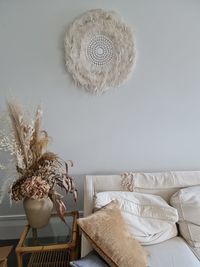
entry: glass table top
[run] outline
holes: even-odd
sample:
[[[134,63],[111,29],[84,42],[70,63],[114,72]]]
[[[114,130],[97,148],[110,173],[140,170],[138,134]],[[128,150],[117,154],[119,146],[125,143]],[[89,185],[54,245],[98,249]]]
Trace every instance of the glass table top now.
[[[34,229],[30,227],[29,228],[24,240],[23,245],[25,247],[52,245],[59,244],[64,244],[70,242],[72,229],[73,225],[73,216],[65,215],[65,219],[66,223],[63,222],[56,214],[52,215],[48,224],[44,227],[40,229]]]

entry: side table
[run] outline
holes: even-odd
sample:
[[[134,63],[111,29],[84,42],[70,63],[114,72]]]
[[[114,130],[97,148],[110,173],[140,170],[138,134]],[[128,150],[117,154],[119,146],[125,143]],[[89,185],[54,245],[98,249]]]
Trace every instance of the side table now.
[[[19,242],[16,248],[16,252],[18,267],[28,266],[29,267],[52,267],[56,266],[61,267],[61,266],[65,267],[68,266],[70,260],[74,260],[78,258],[78,236],[79,236],[78,232],[77,219],[79,216],[78,211],[65,212],[65,218],[66,224],[60,220],[57,214],[52,214],[50,220],[49,224],[43,228],[37,229],[32,228],[28,225],[25,226],[20,238]]]

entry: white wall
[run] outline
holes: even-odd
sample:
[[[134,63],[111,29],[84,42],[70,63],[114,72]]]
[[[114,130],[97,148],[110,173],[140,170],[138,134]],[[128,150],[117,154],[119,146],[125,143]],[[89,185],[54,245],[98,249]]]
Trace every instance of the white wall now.
[[[150,171],[165,170],[200,170],[200,62],[200,0],[194,0],[114,0],[41,0],[0,0],[0,110],[5,109],[5,97],[14,95],[24,106],[33,111],[38,103],[42,103],[44,110],[43,126],[53,138],[53,143],[50,148],[64,159],[72,159],[75,167],[69,172],[76,177],[80,195],[77,208],[82,209],[82,190],[83,178],[85,174],[105,173],[120,173],[126,170]],[[114,9],[120,13],[128,23],[134,27],[137,44],[137,53],[138,57],[135,71],[129,82],[119,88],[113,89],[101,96],[93,96],[75,87],[64,66],[64,60],[63,41],[66,25],[78,15],[87,10],[94,8]],[[21,204],[15,205],[10,209],[7,197],[0,207],[0,215],[23,214]],[[71,201],[68,208],[74,208]],[[2,180],[4,174],[0,173]]]

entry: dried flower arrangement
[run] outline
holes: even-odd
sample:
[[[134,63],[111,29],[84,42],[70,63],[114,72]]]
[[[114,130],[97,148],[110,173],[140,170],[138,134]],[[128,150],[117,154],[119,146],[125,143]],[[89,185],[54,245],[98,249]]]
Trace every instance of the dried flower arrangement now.
[[[66,193],[72,193],[75,201],[77,198],[77,190],[74,183],[73,178],[68,175],[68,164],[73,165],[71,161],[65,162],[54,153],[46,151],[50,139],[46,131],[42,130],[41,129],[42,108],[38,106],[34,118],[30,123],[25,117],[19,105],[14,100],[7,103],[9,117],[11,125],[11,130],[9,134],[6,134],[4,130],[0,134],[0,149],[9,153],[15,163],[18,176],[9,186],[9,193],[12,200],[19,201],[26,198],[39,199],[49,197],[53,203],[60,218],[64,221],[64,212],[66,208],[64,203],[62,200],[63,196],[56,191],[56,187],[64,189]],[[5,169],[4,165],[0,163],[0,169]]]

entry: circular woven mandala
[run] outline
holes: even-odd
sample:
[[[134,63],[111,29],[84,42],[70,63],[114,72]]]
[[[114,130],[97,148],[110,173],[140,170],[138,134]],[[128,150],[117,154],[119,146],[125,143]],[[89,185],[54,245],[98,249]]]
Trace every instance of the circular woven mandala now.
[[[99,65],[103,65],[107,64],[112,60],[113,54],[113,44],[111,40],[107,37],[104,35],[96,35],[90,40],[92,41],[88,44],[87,51],[87,55],[90,62],[98,66]]]
[[[73,78],[77,85],[85,88],[91,92],[96,93],[101,93],[112,87],[120,86],[128,77],[135,62],[135,47],[133,37],[131,30],[121,19],[119,15],[114,12],[110,12],[99,9],[97,10],[91,10],[84,14],[69,25],[65,37],[65,60],[68,71],[72,74]]]

